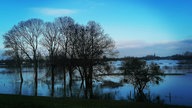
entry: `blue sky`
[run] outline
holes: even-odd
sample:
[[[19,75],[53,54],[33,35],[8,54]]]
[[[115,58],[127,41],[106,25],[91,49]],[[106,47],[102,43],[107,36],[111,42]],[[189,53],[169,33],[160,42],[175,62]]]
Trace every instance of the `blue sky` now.
[[[120,52],[120,56],[130,55],[131,56],[141,56],[149,54],[157,53],[157,55],[164,56],[173,54],[177,53],[181,53],[188,50],[192,50],[192,0],[0,0],[0,15],[1,13],[0,22],[0,48],[3,49],[3,40],[2,35],[8,31],[12,26],[16,24],[20,21],[29,19],[30,18],[40,18],[46,21],[53,21],[55,17],[62,16],[70,16],[77,22],[81,24],[86,24],[89,20],[93,20],[101,24],[105,31],[107,33],[116,41],[116,45]],[[187,43],[183,43],[187,41],[188,39]]]

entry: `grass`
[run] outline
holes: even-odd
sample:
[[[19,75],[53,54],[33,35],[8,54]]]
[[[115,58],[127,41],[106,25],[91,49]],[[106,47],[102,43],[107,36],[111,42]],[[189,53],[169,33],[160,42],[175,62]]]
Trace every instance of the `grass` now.
[[[60,98],[42,97],[28,96],[10,95],[5,95],[1,94],[0,97],[0,108],[185,108],[185,106],[164,105],[160,104],[141,103],[135,102],[120,101],[110,100],[90,100],[82,99]]]

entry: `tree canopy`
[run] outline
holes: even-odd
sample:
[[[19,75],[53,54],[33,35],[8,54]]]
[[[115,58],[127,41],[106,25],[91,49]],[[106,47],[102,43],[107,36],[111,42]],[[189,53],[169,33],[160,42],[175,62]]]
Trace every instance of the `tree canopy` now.
[[[104,57],[111,57],[115,55],[117,51],[115,49],[115,42],[104,32],[103,28],[99,24],[94,21],[90,21],[85,25],[81,25],[76,22],[70,17],[58,17],[52,22],[45,22],[41,19],[34,18],[24,21],[20,21],[18,24],[13,26],[13,28],[4,35],[4,45],[7,50],[7,54],[13,57],[16,57],[17,61],[21,61],[21,59],[28,59],[32,63],[34,67],[35,81],[35,86],[36,92],[38,87],[37,83],[38,77],[38,60],[43,54],[45,59],[46,57],[51,70],[52,78],[52,88],[54,91],[54,68],[57,66],[62,66],[64,75],[63,76],[65,80],[65,76],[66,70],[67,68],[70,77],[70,81],[72,81],[72,77],[74,70],[78,68],[82,78],[86,80],[86,86],[92,87],[92,81],[95,70],[94,72],[93,66],[98,65]],[[9,53],[13,51],[15,53]],[[20,62],[20,66],[23,64]],[[37,91],[35,94],[37,95]],[[60,60],[56,59],[59,58]]]
[[[163,72],[158,65],[154,63],[148,64],[147,65],[146,61],[138,59],[139,58],[130,58],[126,60],[122,63],[122,67],[121,67],[124,73],[127,77],[126,80],[127,82],[132,84],[138,91],[138,92],[142,92],[144,88],[146,88],[150,83],[155,84],[159,84],[159,82],[163,81],[162,76],[163,76]]]

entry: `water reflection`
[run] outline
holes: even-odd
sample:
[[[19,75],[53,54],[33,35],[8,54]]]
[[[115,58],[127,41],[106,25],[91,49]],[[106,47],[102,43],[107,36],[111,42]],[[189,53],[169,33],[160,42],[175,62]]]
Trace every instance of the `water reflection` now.
[[[191,95],[192,88],[192,84],[190,83],[192,80],[192,74],[190,74],[192,68],[188,65],[181,64],[177,61],[154,61],[160,64],[161,68],[167,73],[183,73],[186,75],[169,75],[164,77],[164,82],[162,82],[157,86],[150,84],[149,87],[141,92],[136,91],[132,84],[121,82],[125,77],[122,75],[100,76],[98,80],[94,80],[93,85],[93,98],[98,99],[110,99],[121,100],[136,101],[140,101],[158,103],[174,104],[181,105],[192,105],[192,93]],[[38,84],[38,94],[36,95],[43,96],[66,97],[81,98],[85,98],[86,92],[85,82],[83,82],[78,78],[74,76],[72,83],[71,85],[68,79],[70,74],[66,73],[66,82],[63,81],[63,76],[59,74],[55,76],[54,93],[52,90],[51,81],[46,68],[39,69]],[[32,69],[28,67],[29,68],[23,68],[23,73],[24,81],[21,83],[19,79],[19,75],[14,68],[5,68],[0,70],[0,93],[7,94],[34,95],[34,87],[33,74]],[[118,69],[114,71],[119,71]]]

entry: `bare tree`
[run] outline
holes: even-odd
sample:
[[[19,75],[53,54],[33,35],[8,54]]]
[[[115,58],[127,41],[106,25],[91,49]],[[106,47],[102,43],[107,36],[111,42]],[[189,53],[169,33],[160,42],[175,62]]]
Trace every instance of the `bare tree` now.
[[[9,50],[6,50],[5,54],[14,58],[15,59],[17,68],[19,68],[20,78],[21,82],[23,82],[22,69],[22,65],[23,55],[22,46],[23,46],[21,37],[18,34],[16,30],[15,31],[16,26],[13,27],[13,28],[4,35],[4,47]]]
[[[52,97],[54,94],[54,72],[56,65],[56,58],[58,54],[60,39],[59,40],[60,33],[59,35],[59,30],[55,24],[53,23],[48,22],[44,24],[46,25],[45,26],[43,32],[43,37],[41,41],[42,46],[47,50],[49,58],[49,63],[51,67],[50,66],[51,70],[51,74],[52,86]]]
[[[38,79],[38,56],[40,53],[40,45],[46,49],[49,57],[49,61],[51,66],[52,82],[52,89],[54,94],[54,76],[55,60],[55,56],[61,57],[60,65],[63,67],[64,87],[66,87],[66,74],[68,69],[70,80],[70,89],[72,85],[72,76],[75,71],[73,70],[78,69],[82,79],[82,83],[85,79],[85,83],[87,91],[85,94],[88,95],[85,97],[92,97],[93,94],[92,89],[92,83],[94,75],[99,72],[93,68],[101,63],[104,57],[109,57],[114,56],[115,52],[115,44],[113,40],[107,35],[99,24],[93,21],[88,22],[87,25],[83,25],[75,24],[75,21],[70,17],[59,17],[55,19],[54,23],[49,22],[44,24],[42,20],[38,19],[30,19],[26,21],[22,21],[14,28],[14,32],[19,39],[23,39],[20,42],[18,47],[21,52],[32,62],[34,66],[35,80],[35,95],[37,95]],[[17,48],[13,50],[18,50]]]
[[[93,21],[89,21],[87,24],[86,29],[86,33],[88,41],[87,40],[87,45],[89,45],[90,46],[88,50],[88,56],[90,60],[89,67],[89,72],[88,72],[86,77],[87,81],[87,85],[91,87],[89,87],[90,91],[90,96],[92,97],[93,93],[92,95],[92,87],[93,71],[93,66],[97,64],[98,63],[97,60],[103,58],[105,56],[109,56],[113,54],[115,44],[114,43],[111,38],[107,36],[108,35],[104,33],[104,31],[101,26],[97,23]]]
[[[86,54],[86,37],[85,33],[86,35],[86,30],[84,26],[82,25],[76,24],[75,27],[75,39],[76,37],[75,41],[77,41],[73,43],[75,43],[74,46],[75,51],[76,65],[79,72],[81,76],[82,82],[83,84],[84,80],[84,73],[82,68],[86,66],[84,66],[82,65],[87,63],[82,63],[86,61],[81,61],[87,58],[85,57],[87,57]]]
[[[59,29],[60,37],[59,46],[60,44],[61,50],[61,55],[63,64],[62,68],[63,66],[63,71],[64,83],[64,87],[66,87],[66,71],[67,65],[69,66],[69,57],[72,57],[69,55],[70,53],[69,54],[70,50],[70,38],[73,34],[74,28],[74,20],[70,17],[59,17],[55,19],[55,22]],[[72,83],[72,71],[69,67],[70,72],[69,71],[70,77],[70,82],[72,85],[71,81]]]
[[[3,37],[4,37],[4,47],[7,49],[4,54],[8,56],[10,56],[15,60],[16,64],[16,68],[18,69],[20,77],[21,82],[20,83],[20,87],[19,94],[22,94],[22,86],[23,82],[22,67],[22,63],[25,57],[22,49],[24,49],[24,46],[22,38],[18,33],[16,29],[17,27],[18,26],[13,26],[13,28],[6,33]]]
[[[43,26],[43,21],[40,19],[30,19],[26,21],[21,21],[18,25],[18,27],[16,29],[20,36],[22,36],[23,40],[23,42],[25,45],[26,46],[24,50],[23,48],[22,50],[31,62],[32,62],[34,66],[35,80],[35,95],[37,95],[38,79],[38,53],[40,52],[38,52],[40,37],[42,36]]]
[[[114,55],[115,53],[115,44],[113,40],[106,34],[105,35],[104,31],[101,26],[97,23],[93,21],[89,21],[86,26],[79,26],[81,25],[76,26],[76,30],[77,34],[75,34],[77,39],[75,43],[75,49],[76,57],[77,59],[81,59],[81,65],[83,70],[79,72],[82,72],[81,75],[84,75],[85,82],[86,86],[86,90],[87,90],[85,94],[87,98],[90,97],[92,97],[93,93],[92,92],[92,88],[93,72],[97,72],[97,70],[94,71],[93,67],[99,64],[99,62],[102,62],[102,60],[101,60],[104,56],[109,57]]]

